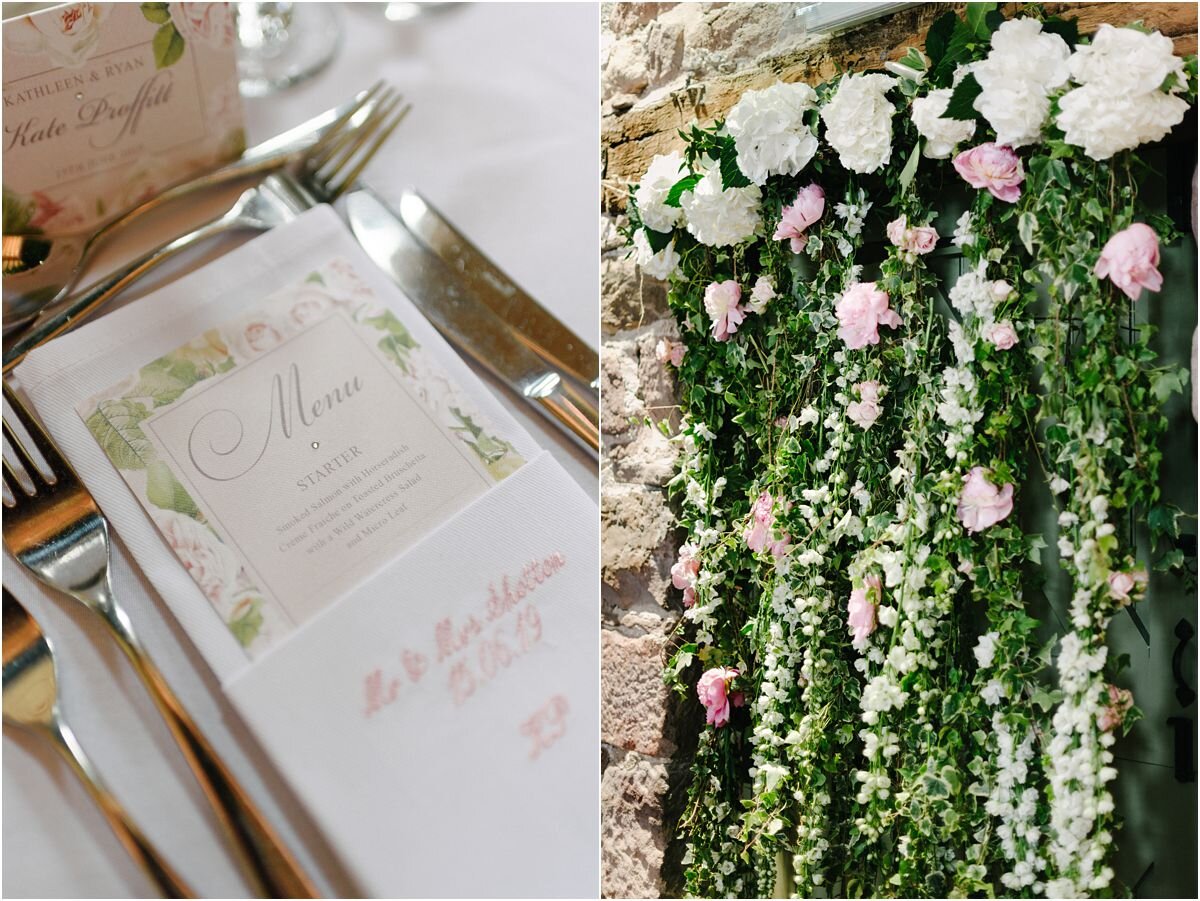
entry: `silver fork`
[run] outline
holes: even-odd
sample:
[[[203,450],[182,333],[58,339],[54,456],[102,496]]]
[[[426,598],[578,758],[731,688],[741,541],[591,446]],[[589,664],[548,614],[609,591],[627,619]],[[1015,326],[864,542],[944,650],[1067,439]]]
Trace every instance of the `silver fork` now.
[[[191,898],[197,897],[150,841],[107,787],[64,718],[59,707],[57,676],[53,648],[36,620],[5,587],[3,593],[3,717],[5,722],[23,727],[45,738],[64,759],[86,787],[122,845],[166,898]]]
[[[4,497],[3,542],[8,549],[37,579],[81,603],[101,619],[140,677],[213,809],[245,873],[260,898],[314,898],[320,895],[258,808],[197,727],[144,648],[128,616],[113,595],[110,579],[110,544],[107,521],[82,482],[8,384],[3,383],[4,398],[46,465],[51,477],[46,477],[5,414],[2,433],[29,485],[22,481],[6,453],[3,460],[3,484],[9,496]]]
[[[149,252],[82,291],[46,308],[27,332],[3,352],[3,373],[9,373],[30,350],[76,326],[108,301],[162,263],[186,249],[219,234],[236,229],[265,231],[291,220],[318,201],[332,202],[354,182],[358,175],[412,108],[392,88],[375,86],[300,158],[298,178],[293,181],[285,172],[269,175],[260,183],[246,190],[224,214]]]

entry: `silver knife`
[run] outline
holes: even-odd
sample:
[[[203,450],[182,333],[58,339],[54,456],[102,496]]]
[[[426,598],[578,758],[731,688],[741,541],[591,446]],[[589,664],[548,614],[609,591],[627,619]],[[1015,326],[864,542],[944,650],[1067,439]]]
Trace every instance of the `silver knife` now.
[[[373,261],[384,270],[449,342],[495,376],[596,458],[599,446],[598,411],[586,392],[574,387],[514,336],[507,323],[488,307],[478,302],[464,282],[441,260],[415,238],[381,199],[364,187],[349,193],[345,200],[347,216],[354,235]]]
[[[400,195],[397,212],[401,221],[416,238],[460,277],[474,295],[510,326],[520,340],[558,369],[594,388],[598,387],[599,360],[596,352],[523,290],[415,190],[409,188]]]

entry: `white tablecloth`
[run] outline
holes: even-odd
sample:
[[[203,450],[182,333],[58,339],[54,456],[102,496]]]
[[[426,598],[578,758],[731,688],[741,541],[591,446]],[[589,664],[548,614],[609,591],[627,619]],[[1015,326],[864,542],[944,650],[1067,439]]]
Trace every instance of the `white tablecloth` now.
[[[394,26],[383,18],[381,4],[351,4],[339,10],[345,33],[339,54],[328,70],[282,94],[246,102],[250,143],[298,123],[383,77],[402,90],[416,107],[364,177],[386,196],[414,184],[516,280],[579,335],[597,343],[596,187],[598,10],[593,4],[471,4]],[[136,820],[195,889],[206,897],[243,897],[248,893],[191,776],[141,685],[90,614],[41,590],[6,556],[2,580],[35,614],[56,645],[64,711],[93,760]],[[45,743],[6,725],[3,744],[3,893],[5,897],[140,897],[151,889],[123,851],[81,786]],[[187,638],[157,603],[128,604],[145,643],[196,720],[328,896],[353,896],[357,890],[228,704]],[[595,464],[505,395],[517,416],[595,498],[598,492]],[[118,546],[114,580],[118,596],[140,581]]]

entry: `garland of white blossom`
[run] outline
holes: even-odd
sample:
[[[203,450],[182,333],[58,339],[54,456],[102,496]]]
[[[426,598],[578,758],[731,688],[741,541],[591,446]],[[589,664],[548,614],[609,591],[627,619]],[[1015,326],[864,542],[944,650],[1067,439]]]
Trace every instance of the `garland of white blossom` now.
[[[1165,423],[1154,407],[1183,383],[1176,369],[1155,367],[1144,335],[1121,338],[1124,303],[1161,289],[1157,242],[1175,237],[1168,225],[1139,218],[1129,158],[1179,124],[1195,95],[1195,58],[1176,59],[1170,39],[1140,29],[1103,26],[1085,43],[1067,21],[1001,17],[994,4],[969,4],[963,20],[948,12],[931,26],[924,55],[914,49],[888,73],[849,74],[821,87],[781,83],[744,94],[721,124],[684,133],[685,152],[656,157],[631,195],[628,237],[644,273],[669,280],[683,341],[661,340],[658,359],[678,370],[684,399],[675,490],[687,539],[671,572],[686,609],[667,679],[704,707],[688,808],[678,827],[690,896],[753,896],[771,892],[781,851],[796,895],[1088,895],[1110,890],[1112,742],[1138,715],[1129,694],[1112,684],[1104,637],[1112,612],[1141,598],[1146,579],[1110,521],[1114,506],[1149,511],[1153,532],[1171,532],[1172,514],[1158,503],[1156,442]],[[1038,648],[1022,593],[1021,566],[1047,543],[1021,531],[1014,517],[1038,420],[1049,424],[1037,450],[1051,490],[1062,502],[1057,550],[1074,584],[1070,626],[1054,647]],[[968,267],[948,292],[949,318],[938,311],[937,281],[925,264],[938,243],[936,202],[954,180],[976,190],[952,237]],[[864,277],[864,241],[879,222],[887,253],[873,281]],[[1038,325],[1031,314],[1039,289],[1049,286],[1050,316]],[[1079,321],[1089,330],[1081,346],[1070,341]],[[1040,364],[1043,395],[1032,387]]]

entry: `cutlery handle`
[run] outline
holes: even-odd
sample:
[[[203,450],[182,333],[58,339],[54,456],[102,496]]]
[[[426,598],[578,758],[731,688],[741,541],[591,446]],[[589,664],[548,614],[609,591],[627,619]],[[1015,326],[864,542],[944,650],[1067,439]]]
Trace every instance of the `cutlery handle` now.
[[[96,770],[67,724],[56,718],[47,728],[47,734],[52,743],[86,787],[104,815],[115,835],[130,855],[153,882],[164,898],[195,898],[196,896],[182,879],[159,853],[128,815],[123,807],[102,782]]]
[[[581,445],[593,455],[598,457],[599,444],[598,412],[590,398],[570,385],[566,380],[560,380],[554,390],[543,396],[533,398],[543,414],[573,435]]]
[[[316,889],[261,812],[200,731],[134,634],[122,610],[114,604],[107,604],[104,618],[147,689],[216,815],[253,889],[263,898],[319,898]]]
[[[98,281],[63,306],[56,305],[47,308],[28,331],[3,354],[3,371],[4,375],[21,362],[29,351],[77,325],[135,281],[182,250],[232,227],[234,217],[224,214],[188,233],[148,252],[130,263]]]

